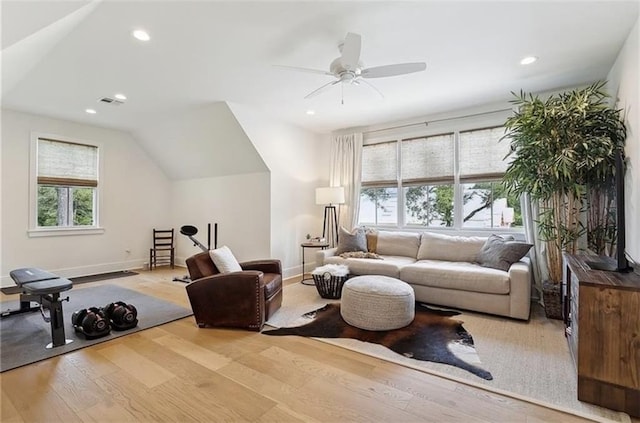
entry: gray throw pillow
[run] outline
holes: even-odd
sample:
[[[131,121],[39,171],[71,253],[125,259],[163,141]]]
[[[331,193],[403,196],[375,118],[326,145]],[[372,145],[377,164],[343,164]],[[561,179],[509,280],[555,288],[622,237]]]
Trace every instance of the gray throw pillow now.
[[[339,232],[338,241],[338,245],[336,255],[339,255],[343,253],[348,252],[360,251],[367,252],[367,241],[366,237],[365,232],[362,228],[357,228],[351,233],[342,227],[340,227]]]
[[[481,266],[498,269],[504,271],[508,271],[511,265],[524,257],[532,246],[531,244],[510,240],[494,234],[489,237],[480,251],[478,255],[478,261]]]

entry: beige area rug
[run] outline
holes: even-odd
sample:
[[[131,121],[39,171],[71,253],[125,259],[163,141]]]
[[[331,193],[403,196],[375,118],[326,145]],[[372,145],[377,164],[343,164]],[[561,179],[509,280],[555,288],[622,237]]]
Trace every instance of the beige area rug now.
[[[577,377],[564,335],[562,322],[545,318],[542,308],[534,306],[530,321],[526,322],[465,311],[461,315],[452,317],[462,321],[465,328],[472,336],[483,367],[493,375],[493,381],[486,381],[461,369],[442,364],[413,360],[397,354],[382,346],[351,339],[316,339],[321,341],[463,383],[572,413],[581,416],[602,421],[630,422],[630,417],[626,414],[578,401],[576,397],[577,387]],[[329,302],[339,301],[320,298],[314,286],[296,284],[284,286],[283,307],[266,323],[274,327],[287,327],[296,326],[309,322],[299,318],[303,314],[321,307]]]

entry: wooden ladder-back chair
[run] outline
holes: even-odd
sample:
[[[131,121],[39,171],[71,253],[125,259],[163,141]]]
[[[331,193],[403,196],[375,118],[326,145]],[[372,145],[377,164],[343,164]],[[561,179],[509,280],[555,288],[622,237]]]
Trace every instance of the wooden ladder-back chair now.
[[[149,269],[152,270],[159,265],[170,265],[173,270],[174,267],[175,252],[174,241],[174,229],[166,230],[160,229],[160,230],[153,228],[153,246],[150,250]]]

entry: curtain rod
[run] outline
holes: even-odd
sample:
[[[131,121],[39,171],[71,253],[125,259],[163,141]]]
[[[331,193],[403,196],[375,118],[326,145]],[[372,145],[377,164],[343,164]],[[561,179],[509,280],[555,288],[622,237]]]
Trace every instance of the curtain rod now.
[[[460,116],[432,120],[401,125],[390,127],[371,130],[367,131],[363,131],[363,134],[367,134],[384,131],[403,128],[407,127],[423,125],[427,126],[431,123],[441,122],[446,121],[459,119],[472,117],[508,111],[513,110],[510,108],[501,109],[486,112],[482,112]]]

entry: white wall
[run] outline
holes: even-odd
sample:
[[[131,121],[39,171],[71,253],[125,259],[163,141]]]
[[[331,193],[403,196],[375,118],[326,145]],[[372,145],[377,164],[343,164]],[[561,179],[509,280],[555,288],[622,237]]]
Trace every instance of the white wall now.
[[[142,146],[163,170],[171,180],[192,179],[260,172],[265,172],[267,168],[225,102],[217,102],[187,109],[154,121],[135,133]]]
[[[613,96],[617,96],[618,102],[617,107],[623,109],[626,114],[627,133],[628,137],[626,143],[625,150],[628,166],[625,179],[625,193],[626,243],[626,252],[635,263],[640,263],[640,113],[640,88],[638,84],[639,72],[639,51],[640,45],[639,20],[635,24],[608,75],[609,89]]]
[[[2,286],[13,284],[8,275],[10,270],[21,267],[36,266],[68,277],[141,267],[143,262],[148,260],[152,228],[170,226],[170,185],[166,176],[144,152],[130,135],[123,132],[7,110],[2,110],[2,169],[1,191],[2,203],[1,224],[2,242],[0,270]],[[102,145],[101,151],[104,179],[99,182],[103,201],[100,207],[100,226],[105,229],[104,234],[43,237],[29,238],[28,233],[29,217],[30,143],[32,131],[97,142]]]
[[[301,273],[301,252],[300,243],[304,241],[306,234],[321,235],[323,207],[315,204],[315,187],[328,186],[329,162],[329,136],[315,134],[286,123],[278,122],[261,112],[239,104],[231,103],[229,105],[235,117],[251,140],[269,169],[271,176],[271,241],[270,249],[271,257],[278,258],[282,261],[284,276],[289,277]],[[307,272],[312,268],[315,255],[308,250],[304,260]]]
[[[322,224],[322,206],[315,205],[314,189],[328,183],[328,138],[265,117],[262,113],[236,105],[232,113],[226,104],[218,103],[166,121],[141,133],[142,140],[123,132],[7,110],[3,112],[2,144],[1,261],[2,284],[12,285],[8,272],[17,267],[36,266],[68,277],[139,267],[147,261],[152,227],[177,228],[189,224],[199,228],[197,239],[207,244],[207,223],[218,223],[218,246],[228,245],[240,261],[272,257],[281,259],[286,278],[301,273],[300,244],[307,233],[319,236]],[[104,234],[29,238],[28,234],[29,198],[29,164],[31,132],[39,132],[101,143],[104,169],[102,188],[101,226],[105,228]],[[173,153],[166,154],[157,162],[144,151],[156,137],[162,136],[163,129],[174,136],[182,130],[184,143],[176,138]],[[212,157],[210,176],[188,178],[188,171],[184,174],[175,166],[189,166],[192,162],[176,151],[185,150],[187,157]],[[184,236],[177,234],[177,263],[184,263],[185,258],[200,251]],[[227,163],[250,163],[250,168],[238,167],[244,173],[221,176],[215,161],[225,157]],[[212,148],[225,143],[235,143],[231,160],[222,148]],[[200,114],[212,113],[216,125],[211,126]],[[311,268],[314,255],[307,252],[307,270]],[[163,172],[165,167],[177,173],[170,179]],[[201,173],[206,167],[198,166]]]
[[[214,224],[218,223],[218,247],[227,245],[239,261],[270,258],[270,209],[270,184],[268,172],[205,178],[177,181],[172,184],[171,194],[172,202],[172,219],[177,230],[184,225],[192,225],[199,229],[195,238],[206,246],[207,242],[207,224],[211,222],[211,248],[214,248]],[[183,265],[186,258],[202,251],[185,236],[178,235],[177,244],[177,261]]]
[[[215,102],[175,113],[136,132],[142,145],[171,179],[171,226],[178,230],[183,225],[195,225],[199,231],[195,238],[207,246],[207,224],[212,223],[211,247],[215,246],[213,224],[218,223],[218,246],[227,245],[239,261],[270,257],[270,171],[225,102]],[[202,251],[186,237],[179,234],[177,238],[177,261],[182,265],[188,256]]]

